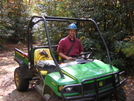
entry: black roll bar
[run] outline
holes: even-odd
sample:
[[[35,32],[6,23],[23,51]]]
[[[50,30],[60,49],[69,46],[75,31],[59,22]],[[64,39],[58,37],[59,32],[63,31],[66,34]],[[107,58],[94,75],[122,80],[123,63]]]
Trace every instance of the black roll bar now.
[[[55,57],[52,52],[52,46],[51,48],[52,45],[51,44],[50,37],[48,33],[50,33],[48,31],[47,22],[45,18],[46,17],[42,17],[44,21],[44,25],[46,30],[46,33],[48,44],[50,51],[52,57],[59,72],[62,78],[64,78],[64,77],[63,73],[62,73],[57,61],[55,58]]]
[[[96,22],[94,22],[96,21],[90,18],[88,20],[92,21],[95,25],[101,38],[106,50],[108,56],[108,60],[110,65],[110,68],[113,69],[112,67],[112,63],[109,52],[108,48],[104,39],[101,32],[100,31],[100,30]]]
[[[112,66],[112,64],[108,48],[104,39],[101,32],[100,31],[100,30],[96,22],[94,22],[96,21],[90,18],[73,18],[61,17],[45,16],[44,17],[38,16],[33,16],[30,21],[29,24],[28,29],[28,56],[30,64],[31,67],[34,63],[32,58],[33,58],[31,54],[31,53],[33,46],[32,48],[32,43],[31,43],[32,41],[32,37],[31,32],[32,34],[31,30],[32,32],[32,27],[37,23],[41,21],[45,22],[44,23],[45,28],[46,30],[46,34],[48,42],[48,46],[50,50],[51,55],[53,58],[57,68],[62,78],[64,78],[64,77],[63,73],[62,73],[57,61],[52,53],[52,47],[49,34],[47,25],[47,21],[62,21],[69,22],[70,20],[83,21],[89,21],[93,22],[96,27],[97,30],[100,36],[105,47],[108,58],[109,64],[110,64],[110,68],[113,69]],[[39,18],[41,19],[36,22],[33,22],[34,17],[35,18]],[[30,40],[31,40],[30,43],[29,40]]]

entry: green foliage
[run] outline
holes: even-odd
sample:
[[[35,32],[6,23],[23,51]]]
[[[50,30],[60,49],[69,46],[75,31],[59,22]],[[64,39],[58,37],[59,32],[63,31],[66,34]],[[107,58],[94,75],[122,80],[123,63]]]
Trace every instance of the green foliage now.
[[[8,17],[4,16],[7,12],[7,11],[4,7],[4,3],[7,1],[5,0],[1,1],[0,2],[0,38],[7,38],[12,35],[9,33],[13,33],[13,31],[12,30],[8,30],[8,28],[4,25],[9,25],[10,26],[9,20]],[[1,40],[3,39],[0,39]]]
[[[88,18],[90,17],[97,21],[110,52],[111,58],[113,62],[113,65],[126,70],[126,66],[133,67],[134,69],[134,62],[133,64],[134,56],[134,5],[134,0],[41,0],[37,0],[41,2],[34,4],[29,4],[30,6],[27,5],[21,1],[16,2],[12,5],[8,5],[8,9],[3,5],[7,2],[4,0],[0,2],[1,11],[0,9],[0,13],[1,17],[0,22],[0,38],[7,37],[13,38],[14,37],[19,40],[21,39],[23,40],[26,36],[25,31],[26,33],[27,21],[30,15],[29,12],[30,11],[35,14],[52,16],[69,17],[84,18]],[[89,23],[79,23],[77,37],[81,40],[86,51],[91,49],[91,47],[96,48],[96,52],[95,57],[96,58],[103,60],[107,62],[105,51],[105,48],[101,41],[97,32],[93,25]],[[57,44],[61,37],[63,37],[67,35],[67,33],[66,29],[69,23],[59,23],[51,22],[53,23],[48,23],[49,30],[52,41],[53,44]],[[35,28],[35,36],[37,36],[39,41],[40,39],[44,45],[48,42],[47,41],[45,37],[45,33],[42,24],[41,27],[39,27]]]
[[[24,42],[26,38],[26,32],[28,21],[28,12],[26,11],[26,7],[22,2],[22,1],[6,2],[6,0],[4,0],[4,1],[0,3],[1,5],[1,9],[0,16],[1,14],[0,33],[0,39],[2,40],[4,39],[12,41],[16,43],[20,41],[23,41]]]
[[[125,54],[127,56],[125,57],[130,57],[134,55],[134,43],[132,42],[127,42],[122,41],[118,42],[115,42],[115,48],[117,52],[117,53],[121,52]]]
[[[126,53],[126,57],[130,57],[130,56],[134,55],[134,43],[133,43],[127,42],[129,43],[125,43],[122,49],[122,51],[125,55]]]
[[[13,32],[11,39],[12,38],[17,41],[23,41],[23,43],[26,39],[24,38],[26,38],[26,34],[28,22],[28,12],[26,10],[26,6],[24,5],[20,2],[16,2],[16,4],[15,2],[13,6],[12,4],[8,13],[8,18],[9,16],[11,23],[10,21],[11,26],[8,26],[8,29],[10,29],[14,30],[14,34]]]
[[[102,32],[107,44],[110,51],[111,58],[113,61],[113,65],[117,66],[122,69],[126,67],[128,65],[133,63],[133,60],[129,61],[129,64],[127,61],[131,59],[133,59],[134,49],[133,50],[134,41],[131,40],[131,36],[132,38],[134,34],[134,5],[134,1],[132,0],[106,0],[74,0],[76,1],[68,0],[52,0],[54,1],[48,0],[44,0],[46,2],[42,3],[43,8],[42,11],[47,13],[46,14],[46,15],[53,16],[76,17],[80,18],[87,17],[85,18],[90,17],[96,20],[99,24],[99,26]],[[102,60],[107,61],[105,58],[107,54],[104,54],[105,48],[101,43],[101,41],[97,36],[95,29],[93,29],[93,26],[89,26],[89,27],[84,29],[87,31],[81,30],[78,31],[78,36],[81,40],[86,50],[90,50],[90,47],[95,47],[99,53],[95,56]],[[82,27],[78,28],[81,29]],[[90,32],[90,35],[86,35],[89,34]],[[134,68],[134,65],[130,65],[133,66]]]

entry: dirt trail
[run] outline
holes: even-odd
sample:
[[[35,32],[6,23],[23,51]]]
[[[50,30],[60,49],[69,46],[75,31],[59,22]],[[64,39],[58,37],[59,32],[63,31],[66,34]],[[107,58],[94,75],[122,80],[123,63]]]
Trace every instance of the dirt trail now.
[[[26,92],[21,92],[17,91],[14,83],[14,71],[16,67],[18,67],[17,61],[16,63],[14,60],[14,47],[16,47],[11,45],[10,48],[11,46],[10,50],[2,51],[0,51],[0,101],[44,101],[40,94],[38,93],[37,92],[37,91],[33,89],[30,89]]]
[[[14,47],[19,47],[17,46],[19,45],[15,46],[10,45],[10,50],[1,51],[0,49],[0,101],[44,101],[44,100],[38,92],[33,89],[30,89],[26,92],[21,92],[17,91],[15,86],[13,77],[14,73],[14,69],[19,66],[18,65],[14,60],[13,57],[14,59]],[[126,91],[127,101],[134,101],[134,77],[130,76],[128,76],[127,79],[127,81],[124,87],[125,93]],[[22,51],[23,49],[25,52],[25,46],[23,46]],[[21,47],[22,47],[22,46],[18,46]]]

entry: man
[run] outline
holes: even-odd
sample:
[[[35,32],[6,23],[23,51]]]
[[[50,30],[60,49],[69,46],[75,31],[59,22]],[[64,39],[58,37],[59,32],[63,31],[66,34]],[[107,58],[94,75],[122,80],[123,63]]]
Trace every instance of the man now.
[[[68,60],[72,60],[73,58],[74,57],[82,53],[83,53],[84,50],[82,44],[79,39],[75,38],[75,37],[77,30],[77,26],[73,23],[69,25],[67,29],[68,29],[68,36],[67,36],[59,41],[59,44],[57,49],[58,55],[62,57],[64,59]]]

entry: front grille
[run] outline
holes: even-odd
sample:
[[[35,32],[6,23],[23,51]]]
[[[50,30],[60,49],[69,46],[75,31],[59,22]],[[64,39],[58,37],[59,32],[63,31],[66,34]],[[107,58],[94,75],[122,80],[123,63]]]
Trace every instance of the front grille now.
[[[112,78],[111,77],[104,80],[98,81],[97,81],[99,89],[100,88],[101,88],[107,85],[112,84]],[[98,84],[101,82],[104,84],[102,85]]]
[[[92,83],[84,84],[83,85],[83,91],[91,91],[95,89],[95,86],[93,81]]]
[[[65,88],[64,91],[63,89],[64,94],[73,93],[77,93],[81,95],[85,94],[83,95],[91,94],[95,94],[97,90],[99,93],[99,91],[107,89],[108,86],[109,88],[109,85],[112,85],[112,77],[102,80],[91,80],[93,81],[89,80],[90,81],[87,80],[83,81],[82,84],[75,85],[71,86],[71,85],[69,86],[74,88],[73,89],[71,92],[67,92]],[[67,85],[66,89],[67,87],[68,87]]]
[[[61,96],[65,99],[69,100],[73,100],[82,99],[83,101],[87,101],[88,98],[88,101],[93,100],[93,101],[97,98],[98,99],[100,99],[105,96],[108,95],[114,94],[115,89],[117,88],[119,84],[118,85],[115,81],[115,74],[119,74],[118,73],[119,72],[114,73],[102,76],[95,78],[83,80],[80,84],[67,85],[63,87],[63,89],[61,91]],[[73,88],[71,92],[70,90],[69,92],[65,89],[69,87],[72,87]],[[84,99],[86,100],[83,100]]]
[[[108,85],[112,84],[112,78],[111,77],[103,80],[96,80],[96,83],[95,80],[91,83],[85,83],[89,81],[87,81],[83,82],[83,86],[82,84],[83,88],[83,92],[85,93],[90,92],[92,93],[96,91],[94,90],[98,88],[98,90],[99,90],[104,87]]]
[[[112,76],[110,76],[110,77],[102,79],[98,78],[100,79],[94,79],[90,80],[92,79],[82,81],[82,83],[80,84],[70,85],[71,88],[72,86],[73,88],[73,90],[69,92],[66,91],[66,89],[68,86],[66,86],[62,91],[65,93],[63,94],[76,93],[82,95],[94,94],[102,91],[107,89],[112,86]]]

